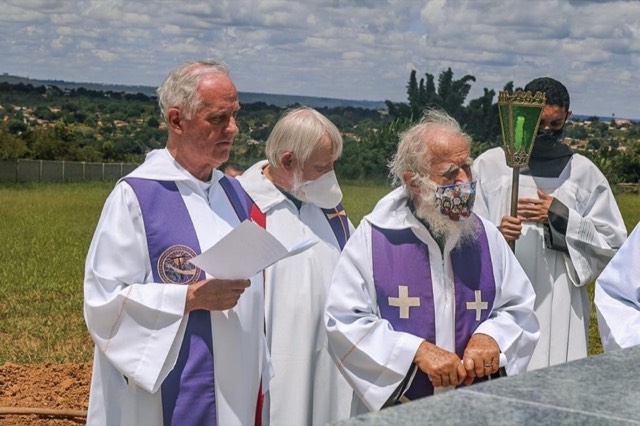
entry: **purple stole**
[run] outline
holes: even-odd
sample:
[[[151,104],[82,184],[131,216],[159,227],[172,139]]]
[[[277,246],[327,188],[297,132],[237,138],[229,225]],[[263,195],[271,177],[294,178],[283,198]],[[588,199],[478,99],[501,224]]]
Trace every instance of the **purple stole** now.
[[[418,239],[410,229],[392,230],[372,226],[373,275],[381,317],[390,322],[394,330],[405,332],[418,336],[435,345],[436,339],[433,288],[428,249],[427,245]],[[478,239],[455,249],[450,254],[454,277],[455,301],[455,352],[462,359],[465,347],[478,325],[487,319],[492,310],[495,297],[495,283],[487,237],[483,226],[479,219],[474,215],[472,220],[476,220],[479,226]],[[425,373],[418,369],[415,378],[405,395],[411,400],[433,394],[433,386]],[[404,308],[398,307],[400,298],[405,300]]]
[[[160,283],[189,284],[205,279],[205,272],[186,262],[202,252],[192,221],[176,184],[172,181],[158,181],[139,178],[125,178],[124,180],[133,188],[142,211],[154,281]],[[195,310],[190,313],[184,336],[176,364],[161,386],[164,425],[217,425],[216,410],[211,320],[210,312],[206,310]],[[238,197],[235,193],[236,200],[231,200],[237,213],[242,206],[237,206]]]
[[[334,209],[321,209],[325,215],[339,244],[340,250],[344,249],[346,243],[350,236],[349,224],[347,214],[341,202]]]

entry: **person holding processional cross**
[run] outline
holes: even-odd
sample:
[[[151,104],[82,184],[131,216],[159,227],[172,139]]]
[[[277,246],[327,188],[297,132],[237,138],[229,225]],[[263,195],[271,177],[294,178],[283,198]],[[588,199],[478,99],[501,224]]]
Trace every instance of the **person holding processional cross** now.
[[[541,325],[541,336],[527,370],[535,370],[586,357],[588,353],[588,335],[591,304],[586,288],[601,272],[627,237],[625,225],[607,178],[589,159],[573,151],[564,141],[563,132],[566,123],[571,114],[569,92],[561,82],[549,77],[541,77],[530,81],[523,89],[527,92],[545,94],[545,104],[541,112],[537,134],[528,165],[520,170],[516,214],[509,213],[512,190],[512,168],[506,164],[504,150],[500,147],[488,150],[475,160],[472,170],[478,181],[477,213],[496,225],[507,241],[515,242],[515,255],[533,284],[536,294],[535,311]]]
[[[371,213],[365,216],[343,250],[334,274],[328,297],[325,318],[331,355],[355,393],[352,414],[374,411],[401,402],[427,396],[486,379],[504,366],[509,376],[525,371],[539,335],[539,324],[533,311],[535,296],[532,286],[506,242],[495,226],[473,213],[476,183],[472,181],[469,137],[462,132],[458,123],[444,112],[429,110],[419,123],[403,133],[391,166],[392,175],[403,184],[381,199]]]

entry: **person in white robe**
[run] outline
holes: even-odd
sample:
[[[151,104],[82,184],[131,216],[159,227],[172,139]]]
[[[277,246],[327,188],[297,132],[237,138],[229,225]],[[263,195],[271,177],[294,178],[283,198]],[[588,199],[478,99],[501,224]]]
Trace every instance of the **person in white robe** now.
[[[569,93],[563,84],[546,76],[527,83],[525,91],[545,93],[546,103],[541,114],[538,133],[527,168],[522,168],[519,178],[519,196],[517,217],[510,216],[512,171],[506,164],[504,151],[501,147],[490,149],[476,159],[473,166],[479,189],[475,211],[495,224],[509,242],[515,240],[515,254],[532,283],[536,294],[535,310],[541,325],[541,337],[529,366],[530,371],[586,357],[588,353],[588,334],[591,303],[586,288],[599,274],[626,238],[626,229],[618,206],[606,178],[590,160],[574,152],[562,140],[563,128],[571,113]]]
[[[640,344],[640,278],[640,223],[638,223],[628,238],[597,279],[595,286],[595,303],[601,340],[605,351],[609,351],[634,346]]]
[[[196,425],[200,424],[249,425],[261,418],[256,416],[262,380],[264,388],[268,385],[268,356],[264,337],[263,286],[261,274],[244,281],[214,279],[187,262],[190,258],[213,245],[240,223],[241,219],[228,191],[222,184],[227,178],[214,168],[226,160],[238,129],[234,119],[239,107],[236,90],[223,63],[196,60],[181,65],[169,75],[158,91],[159,103],[169,131],[166,148],[149,155],[143,164],[118,183],[106,201],[86,259],[84,289],[84,312],[88,329],[96,345],[87,421],[88,425]]]
[[[265,422],[274,425],[323,425],[349,417],[353,392],[328,354],[326,333],[323,324],[324,305],[332,274],[342,248],[354,229],[341,203],[342,195],[333,167],[342,150],[342,137],[334,124],[320,113],[310,108],[301,107],[287,111],[274,127],[266,143],[265,149],[267,160],[260,161],[244,172],[238,180],[255,203],[256,210],[252,210],[251,217],[287,246],[310,238],[318,240],[316,244],[306,251],[281,261],[265,270],[266,335],[274,372],[265,401]]]
[[[380,200],[371,213],[364,217],[340,256],[329,292],[325,317],[331,355],[355,391],[352,415],[373,411],[395,404],[443,392],[486,379],[503,367],[509,376],[525,371],[540,330],[532,308],[535,297],[531,284],[499,232],[488,222],[472,213],[475,183],[471,181],[469,141],[455,120],[443,112],[432,110],[426,113],[421,122],[403,133],[391,167],[394,177],[404,184]]]

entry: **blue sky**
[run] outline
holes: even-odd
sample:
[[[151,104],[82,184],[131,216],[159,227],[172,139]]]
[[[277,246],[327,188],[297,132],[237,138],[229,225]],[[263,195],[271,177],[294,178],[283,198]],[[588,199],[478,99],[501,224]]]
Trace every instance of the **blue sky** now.
[[[187,59],[216,58],[228,63],[239,91],[330,97],[346,99],[406,101],[406,85],[412,68],[421,76],[428,72],[437,76],[449,66],[457,79],[469,74],[477,77],[468,100],[481,96],[484,88],[500,91],[509,80],[519,87],[536,77],[549,75],[564,82],[571,92],[573,113],[640,119],[640,1],[594,0],[323,0],[213,0],[209,1],[95,0],[0,0],[0,72],[40,79],[157,86],[172,68]]]

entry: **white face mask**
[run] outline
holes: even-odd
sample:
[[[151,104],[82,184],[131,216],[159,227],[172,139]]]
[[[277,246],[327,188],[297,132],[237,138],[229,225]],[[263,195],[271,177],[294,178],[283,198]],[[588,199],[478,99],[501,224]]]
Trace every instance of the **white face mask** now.
[[[324,174],[317,179],[312,181],[307,181],[300,184],[294,184],[291,194],[303,202],[310,203],[324,209],[334,208],[342,199],[342,193],[340,188],[334,171],[333,170]]]

